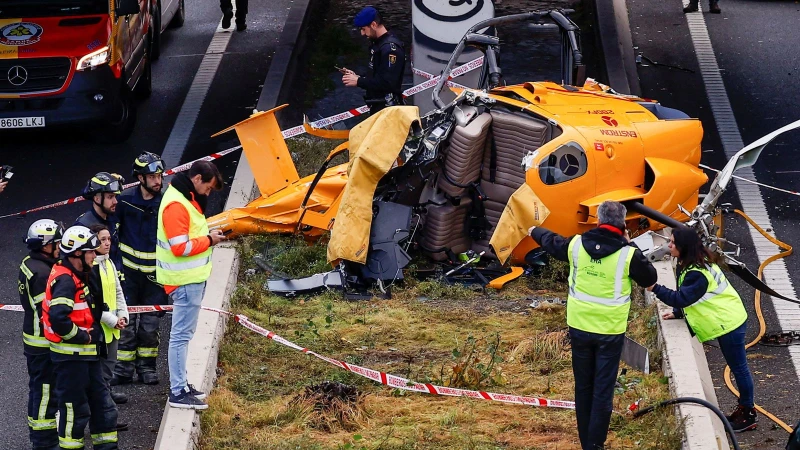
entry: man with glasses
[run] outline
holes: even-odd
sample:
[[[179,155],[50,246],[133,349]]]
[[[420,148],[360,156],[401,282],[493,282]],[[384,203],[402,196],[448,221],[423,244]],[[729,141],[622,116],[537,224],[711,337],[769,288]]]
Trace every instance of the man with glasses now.
[[[122,270],[125,280],[124,289],[127,305],[164,305],[168,303],[168,298],[162,286],[155,281],[156,261],[156,237],[158,212],[162,197],[164,163],[158,155],[145,151],[137,157],[133,163],[132,174],[140,183],[133,191],[120,197],[116,215],[120,223],[119,247],[122,257]],[[111,384],[115,385],[132,383],[135,370],[138,374],[139,381],[151,386],[160,383],[156,371],[156,360],[158,355],[160,318],[165,314],[156,312],[131,315],[131,322],[121,333],[117,362]]]

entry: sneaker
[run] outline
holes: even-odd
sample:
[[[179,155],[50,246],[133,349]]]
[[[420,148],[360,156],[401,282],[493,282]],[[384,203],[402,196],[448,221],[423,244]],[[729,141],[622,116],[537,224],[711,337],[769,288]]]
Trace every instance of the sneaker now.
[[[115,374],[114,373],[111,379],[110,378],[109,384],[110,386],[114,386],[126,384],[130,384],[133,382],[133,378],[128,376],[122,376]]]
[[[690,1],[689,5],[683,8],[683,12],[686,13],[696,12],[700,9],[698,5],[699,1]]]
[[[178,395],[169,394],[169,406],[182,409],[204,410],[208,408],[208,405],[202,401],[198,399],[187,390],[189,389],[183,389],[185,390]]]
[[[152,372],[147,372],[138,374],[138,380],[146,385],[155,385],[159,384],[159,379],[156,373]]]
[[[231,25],[231,21],[233,17],[233,12],[231,9],[227,9],[223,11],[222,25],[221,23],[223,29],[229,29]]]
[[[126,394],[115,392],[111,392],[111,397],[115,404],[123,404],[128,402],[128,398]]]
[[[128,431],[129,428],[127,423],[119,423],[119,422],[116,424],[115,431],[119,432],[122,431]]]
[[[206,393],[203,392],[196,389],[193,385],[189,384],[188,383],[188,387],[189,393],[199,400],[203,400],[207,397]]]
[[[726,417],[735,432],[742,432],[756,429],[758,420],[755,408],[748,408],[738,404],[737,407],[731,415]]]
[[[238,32],[241,32],[246,30],[247,26],[245,22],[243,21],[237,20],[236,23],[236,28]]]

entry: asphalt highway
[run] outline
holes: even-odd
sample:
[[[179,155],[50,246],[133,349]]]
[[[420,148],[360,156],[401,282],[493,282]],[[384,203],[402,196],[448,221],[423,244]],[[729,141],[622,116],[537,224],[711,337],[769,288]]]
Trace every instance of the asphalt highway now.
[[[719,3],[723,11],[721,15],[705,14],[705,19],[730,102],[745,145],[770,132],[800,118],[800,89],[796,82],[800,69],[796,52],[800,46],[800,6],[795,2],[773,1],[725,0]],[[703,163],[721,169],[726,161],[712,115],[687,24],[678,0],[659,1],[627,0],[634,44],[642,54],[661,65],[638,66],[644,96],[655,99],[701,119],[705,129]],[[800,383],[788,349],[757,345],[748,352],[748,361],[754,377],[756,402],[792,426],[800,419]],[[800,131],[782,135],[765,149],[754,169],[758,181],[794,191],[800,191],[800,160],[796,157],[800,142]],[[762,189],[762,194],[777,238],[800,249],[800,235],[798,228],[800,197]],[[789,434],[761,415],[758,430],[737,435],[744,448],[783,449]],[[736,398],[726,389],[722,375],[724,361],[714,341],[706,349],[720,405],[727,414],[735,407]],[[726,237],[743,246],[742,258],[755,273],[758,263],[746,222],[732,215],[727,218]],[[747,342],[754,338],[758,329],[753,303],[753,290],[734,276],[730,276],[749,312]],[[765,296],[763,307],[768,333],[793,330],[781,330],[769,298]],[[800,287],[800,259],[794,255],[784,259],[794,287]],[[739,207],[739,199],[734,189],[730,189],[722,200]],[[797,292],[787,293],[797,299]]]
[[[134,134],[127,142],[114,145],[101,145],[70,128],[64,129],[0,134],[0,163],[13,165],[16,173],[4,193],[0,194],[0,216],[77,196],[89,178],[98,171],[118,172],[129,178],[132,161],[141,151],[162,152],[187,94],[221,17],[218,1],[187,2],[186,21],[182,28],[168,30],[163,36],[161,58],[153,64],[153,95],[139,104],[137,125]],[[247,117],[255,106],[277,40],[288,12],[289,0],[252,0],[247,29],[243,34],[234,31],[211,87],[199,114],[181,162],[189,161],[239,144],[234,132],[211,140],[210,135]],[[26,417],[27,377],[21,342],[21,313],[2,311],[0,317],[0,445],[3,450],[19,450],[29,448]],[[162,383],[157,386],[131,385],[119,390],[129,395],[130,403],[120,406],[120,421],[130,423],[130,431],[120,434],[120,449],[151,449],[155,441],[168,389],[166,347],[169,319],[162,320],[162,346],[158,366]],[[19,263],[26,253],[22,239],[30,223],[41,218],[53,218],[71,226],[77,216],[89,207],[88,201],[15,218],[0,219],[0,303],[18,304],[17,279]],[[231,181],[240,153],[236,152],[217,161],[227,181]],[[212,198],[210,209],[211,214],[220,211],[228,191],[223,191]],[[102,128],[94,128],[89,133],[102,133]]]

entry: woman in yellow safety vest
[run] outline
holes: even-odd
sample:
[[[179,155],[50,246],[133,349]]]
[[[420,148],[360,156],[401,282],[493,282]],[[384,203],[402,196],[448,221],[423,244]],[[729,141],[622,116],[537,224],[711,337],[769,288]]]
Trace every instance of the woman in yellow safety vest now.
[[[129,318],[127,306],[120,282],[118,270],[109,256],[111,245],[111,234],[105,225],[98,224],[91,227],[91,231],[97,234],[100,246],[96,251],[96,256],[92,273],[92,283],[96,298],[101,298],[106,307],[101,316],[101,326],[108,351],[102,367],[104,380],[108,383],[112,376],[117,360],[120,332],[128,324]],[[111,391],[111,396],[114,402],[118,404],[126,403],[128,399],[125,394]],[[127,425],[118,422],[117,431],[127,429]]]
[[[677,259],[678,291],[656,284],[648,288],[661,301],[674,308],[673,312],[663,314],[664,320],[684,316],[691,330],[701,343],[717,339],[724,358],[733,373],[740,392],[737,408],[728,418],[735,431],[740,432],[755,429],[757,425],[757,416],[754,407],[754,383],[746,360],[745,339],[747,319],[747,313],[737,292],[728,281],[720,268],[714,261],[714,256],[702,243],[697,233],[688,227],[674,228],[669,247],[671,256]]]

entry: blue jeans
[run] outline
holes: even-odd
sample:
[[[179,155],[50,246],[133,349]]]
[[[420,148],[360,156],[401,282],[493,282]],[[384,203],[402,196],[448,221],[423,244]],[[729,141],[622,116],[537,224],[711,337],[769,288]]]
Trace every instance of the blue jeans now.
[[[171,293],[173,304],[172,322],[168,353],[168,362],[170,374],[170,390],[173,395],[178,395],[188,386],[186,364],[189,342],[192,338],[196,330],[201,304],[204,294],[206,282],[180,286]]]
[[[739,400],[740,405],[750,408],[754,407],[754,382],[748,367],[746,356],[745,344],[746,322],[736,329],[725,334],[717,338],[726,363],[729,365],[734,376],[740,393]]]
[[[575,385],[576,415],[580,442],[583,450],[594,450],[603,448],[607,437],[613,406],[614,389],[625,339],[625,334],[605,335],[583,331],[570,326],[569,333],[572,350],[572,363]]]

